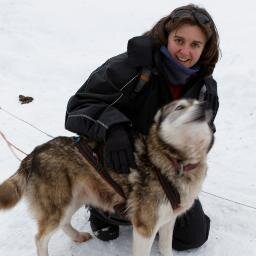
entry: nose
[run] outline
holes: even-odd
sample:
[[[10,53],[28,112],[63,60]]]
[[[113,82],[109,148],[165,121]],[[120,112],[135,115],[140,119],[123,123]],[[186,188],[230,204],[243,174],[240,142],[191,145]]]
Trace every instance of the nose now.
[[[190,50],[188,46],[183,46],[180,50],[181,53],[185,56],[189,56],[190,54]]]

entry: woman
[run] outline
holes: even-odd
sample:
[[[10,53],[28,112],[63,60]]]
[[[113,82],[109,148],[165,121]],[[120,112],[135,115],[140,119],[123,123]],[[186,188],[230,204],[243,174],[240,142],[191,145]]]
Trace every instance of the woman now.
[[[214,119],[219,106],[217,92],[217,86],[212,74],[219,57],[219,42],[218,33],[212,18],[206,10],[193,5],[187,5],[176,9],[169,15],[161,19],[152,29],[141,36],[133,38],[128,41],[127,52],[114,57],[108,60],[91,74],[86,82],[68,102],[65,126],[68,130],[98,141],[104,143],[103,158],[105,167],[114,169],[118,172],[128,173],[130,167],[135,167],[133,152],[133,145],[130,134],[132,129],[143,134],[147,134],[156,111],[162,106],[174,100],[181,98],[194,98],[205,101],[208,108],[212,110],[212,119],[209,124],[215,133]],[[204,213],[200,203],[197,199],[192,208],[183,216],[178,219],[175,225],[173,247],[178,250],[184,250],[199,247],[207,240],[210,226],[210,220]],[[127,224],[127,222],[117,215],[110,215],[97,209],[90,208],[90,222],[92,230],[97,238],[106,241],[117,238],[119,234],[119,224]]]

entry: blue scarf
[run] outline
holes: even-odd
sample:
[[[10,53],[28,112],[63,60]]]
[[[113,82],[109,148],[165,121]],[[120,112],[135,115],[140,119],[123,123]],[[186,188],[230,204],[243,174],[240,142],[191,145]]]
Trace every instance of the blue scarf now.
[[[163,61],[163,68],[169,82],[173,85],[185,85],[188,80],[190,77],[198,72],[200,68],[199,67],[195,65],[191,68],[188,68],[184,66],[175,60],[171,55],[168,50],[165,46],[160,46],[160,51],[163,55],[164,56]]]

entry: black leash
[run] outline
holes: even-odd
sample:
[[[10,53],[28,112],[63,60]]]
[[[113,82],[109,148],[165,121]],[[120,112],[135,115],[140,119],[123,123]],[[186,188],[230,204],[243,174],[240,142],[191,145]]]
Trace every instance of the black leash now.
[[[88,144],[79,137],[77,137],[74,139],[75,145],[79,151],[90,163],[101,176],[104,180],[106,180],[117,193],[126,200],[127,200],[127,198],[123,190],[120,185],[116,182],[114,180],[110,175],[102,166],[99,160],[98,156],[91,148]]]

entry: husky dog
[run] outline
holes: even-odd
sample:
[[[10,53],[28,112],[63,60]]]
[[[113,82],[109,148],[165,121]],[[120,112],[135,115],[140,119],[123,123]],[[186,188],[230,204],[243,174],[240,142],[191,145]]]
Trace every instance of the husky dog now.
[[[0,209],[13,208],[23,195],[28,199],[30,209],[38,222],[38,231],[35,238],[38,256],[48,256],[48,241],[59,226],[75,242],[85,242],[91,238],[89,233],[76,231],[70,224],[72,215],[84,204],[99,208],[105,211],[114,212],[114,208],[118,205],[125,205],[125,214],[133,226],[133,256],[149,256],[152,244],[157,232],[159,232],[159,249],[162,256],[172,256],[172,239],[173,227],[177,216],[182,214],[191,207],[197,197],[206,174],[207,167],[206,158],[213,141],[213,136],[208,124],[209,119],[203,103],[193,100],[184,99],[167,104],[156,114],[148,136],[139,134],[135,135],[135,154],[137,169],[131,169],[130,174],[119,174],[112,170],[106,171],[123,190],[125,197],[120,194],[116,190],[80,152],[73,138],[67,137],[58,137],[46,143],[35,148],[22,162],[17,172],[0,185]],[[168,191],[171,187],[171,196],[168,196]]]

